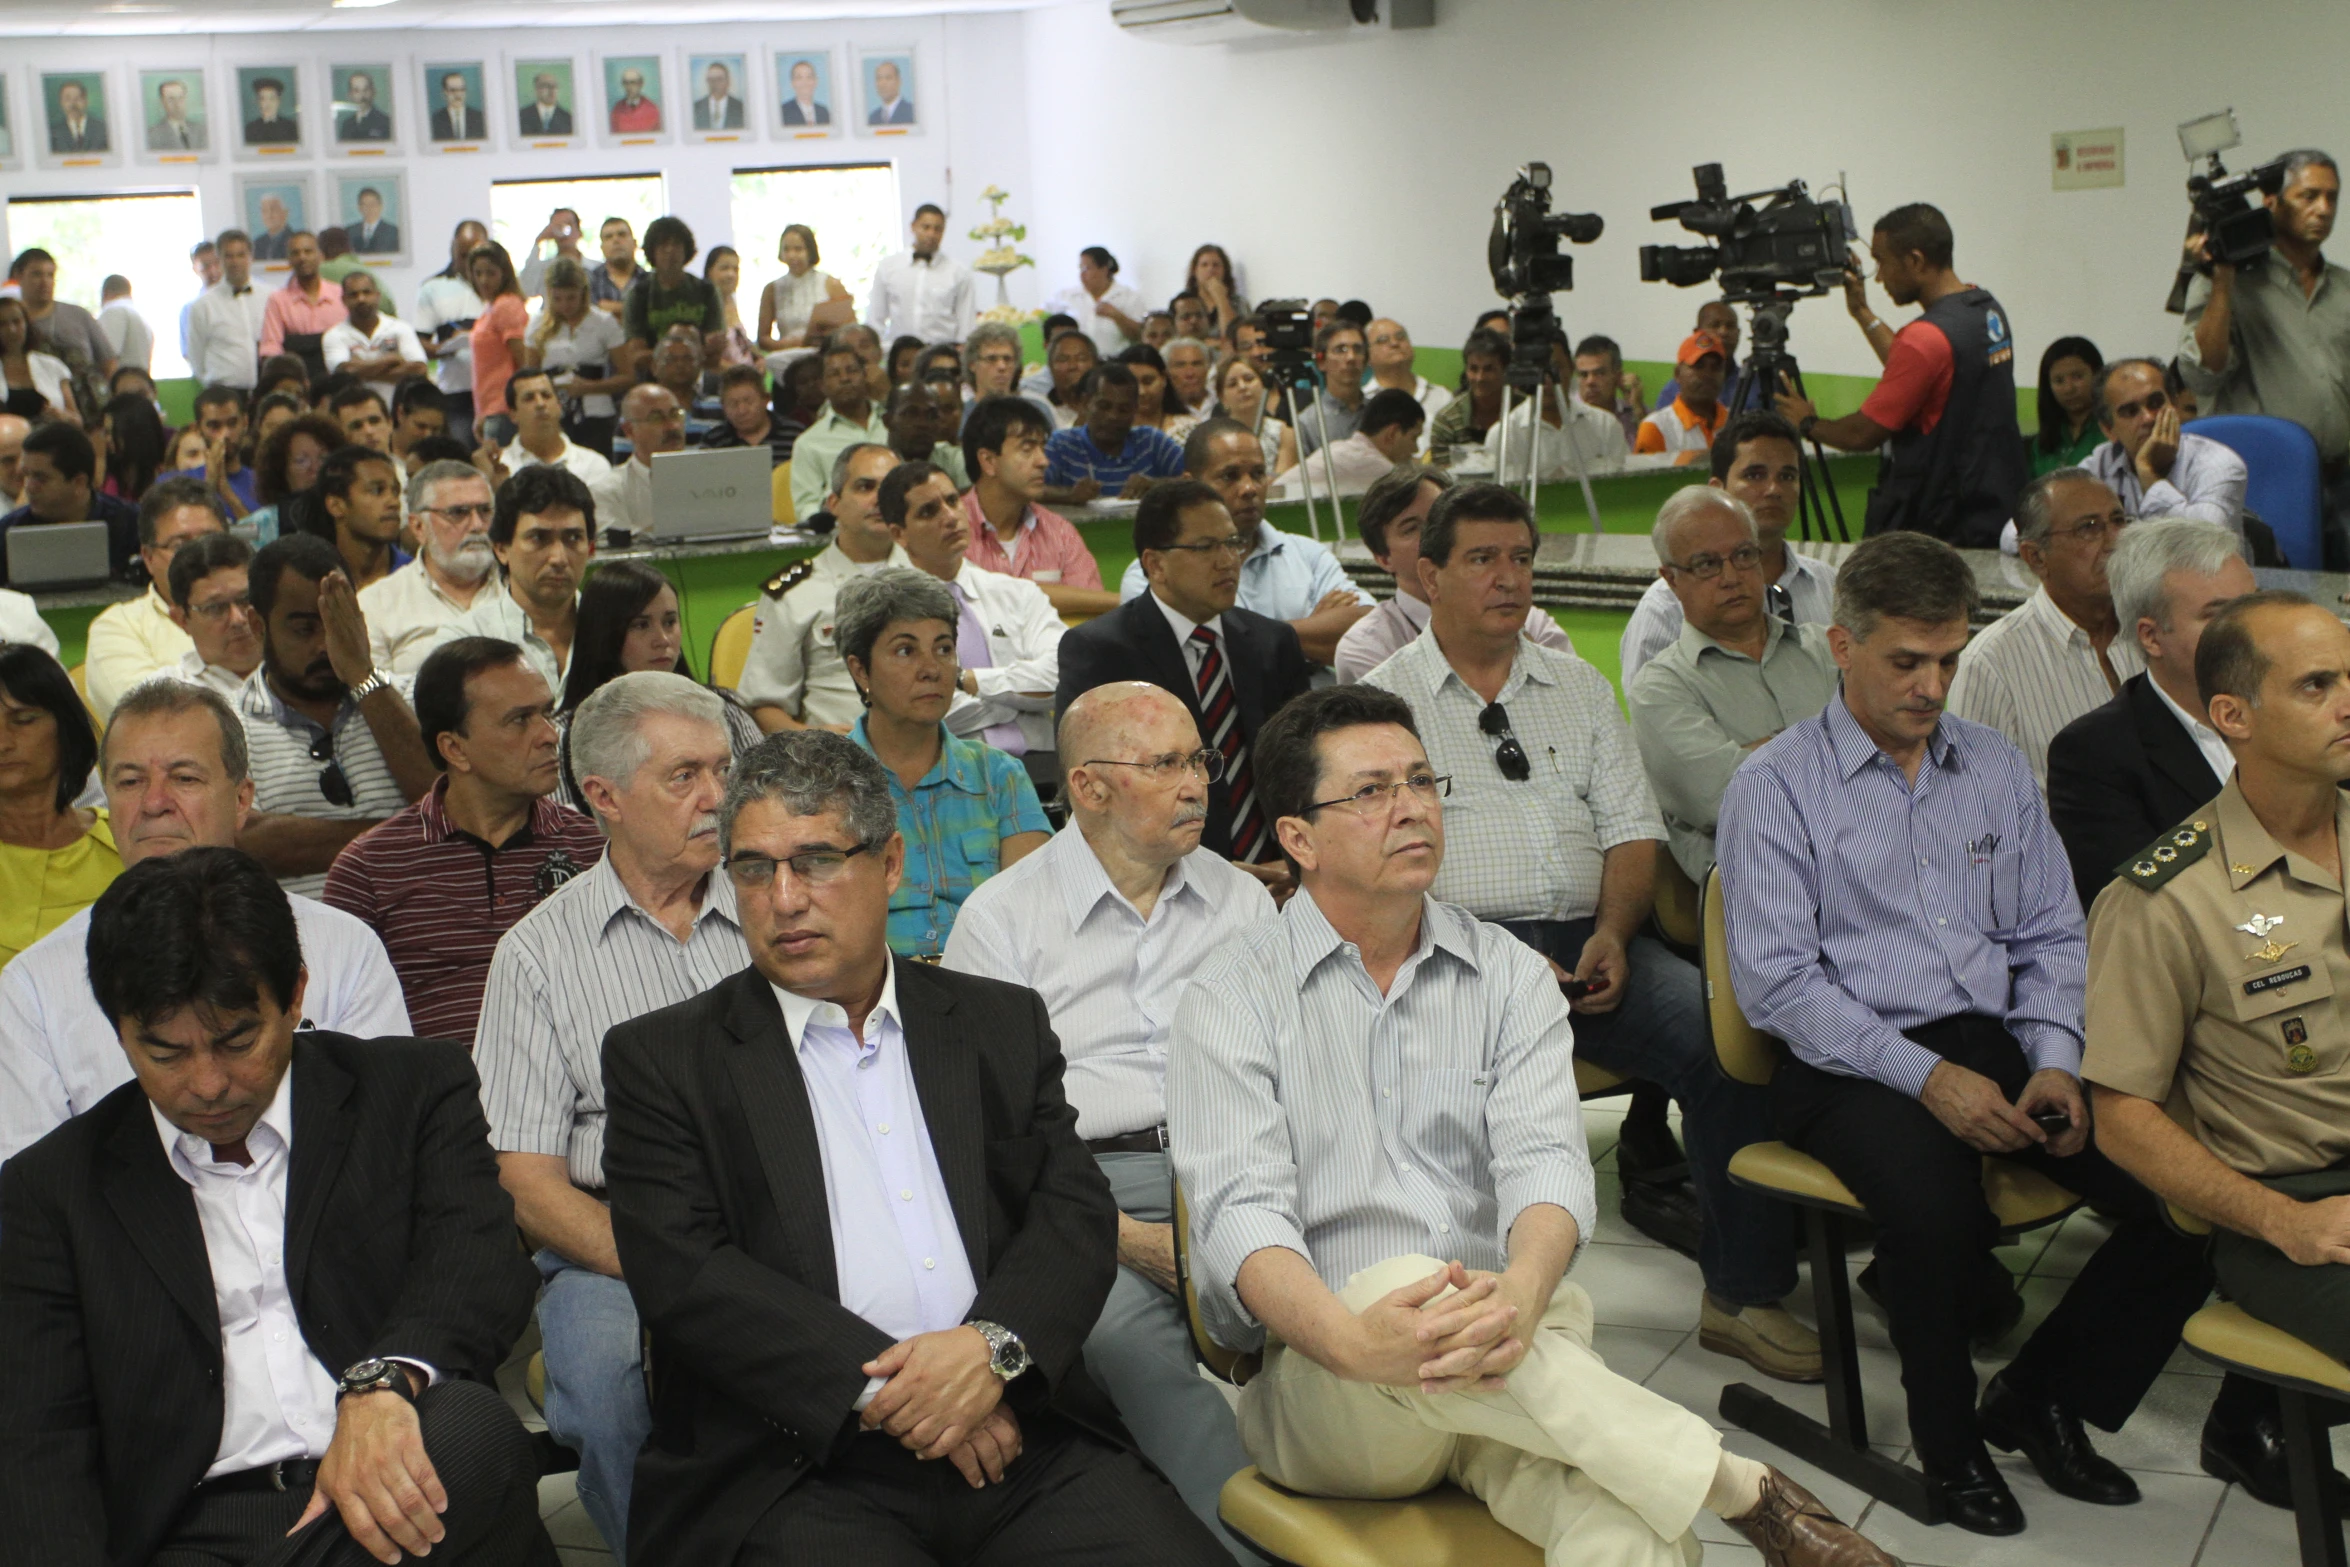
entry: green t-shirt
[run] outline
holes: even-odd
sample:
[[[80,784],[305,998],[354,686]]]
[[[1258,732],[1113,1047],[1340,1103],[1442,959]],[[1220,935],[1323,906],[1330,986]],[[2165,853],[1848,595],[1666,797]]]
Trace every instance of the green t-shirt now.
[[[721,330],[725,320],[717,290],[706,280],[688,273],[675,291],[661,286],[656,275],[648,271],[629,287],[624,304],[624,323],[628,339],[650,346],[657,343],[670,328],[683,323],[705,333]]]
[[[2093,418],[2084,425],[2079,437],[2053,451],[2045,450],[2036,435],[2027,441],[2031,473],[2035,478],[2056,469],[2085,465],[2091,455],[2108,438]]]

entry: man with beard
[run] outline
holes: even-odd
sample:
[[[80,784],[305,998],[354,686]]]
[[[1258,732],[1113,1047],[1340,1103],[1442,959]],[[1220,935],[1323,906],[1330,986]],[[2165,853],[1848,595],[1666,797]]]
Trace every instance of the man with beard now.
[[[334,546],[309,534],[283,535],[256,554],[249,572],[249,593],[263,633],[263,662],[243,686],[236,704],[245,729],[254,786],[254,812],[235,842],[275,874],[288,891],[315,897],[342,846],[424,793],[435,777],[406,695],[407,677],[396,680],[373,662],[366,622]]]
[[[562,691],[576,631],[578,588],[595,548],[596,500],[584,482],[569,470],[543,464],[527,468],[505,481],[498,490],[488,535],[501,572],[501,589],[479,596],[452,628],[451,635],[491,637],[516,642],[552,692]]]
[[[493,507],[490,486],[479,470],[467,463],[445,460],[428,464],[408,481],[406,494],[409,517],[419,533],[422,548],[412,560],[361,591],[358,602],[367,622],[374,665],[398,675],[414,675],[435,645],[476,602],[498,561],[489,538]]]
[[[290,281],[270,296],[264,311],[260,355],[265,360],[289,353],[302,360],[314,384],[325,379],[324,334],[348,320],[339,285],[323,276],[324,255],[315,236],[305,231],[290,236],[285,254],[291,270]]]

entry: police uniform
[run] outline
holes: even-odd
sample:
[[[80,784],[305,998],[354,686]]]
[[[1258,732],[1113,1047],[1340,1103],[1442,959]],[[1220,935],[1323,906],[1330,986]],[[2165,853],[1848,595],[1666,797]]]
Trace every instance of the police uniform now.
[[[2120,867],[2091,914],[2084,1080],[2182,1110],[2197,1138],[2227,1166],[2302,1200],[2350,1192],[2350,912],[2337,867],[2321,868],[2275,841],[2232,779],[2215,800]],[[2248,1312],[2350,1361],[2350,1266],[2297,1266],[2264,1242],[2221,1230],[2214,1241],[2214,1264],[2222,1287]],[[2350,847],[2350,794],[2337,803],[2337,832]]]
[[[857,574],[879,568],[852,561],[836,543],[768,580],[755,609],[753,636],[737,691],[748,705],[777,705],[807,724],[847,730],[866,710],[833,640],[834,609],[839,589]],[[894,547],[886,565],[911,566],[902,547]]]

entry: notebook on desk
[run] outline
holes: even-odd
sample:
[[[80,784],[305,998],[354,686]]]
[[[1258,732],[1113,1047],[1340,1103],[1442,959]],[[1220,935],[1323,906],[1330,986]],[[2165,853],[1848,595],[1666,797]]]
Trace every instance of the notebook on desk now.
[[[651,535],[659,540],[764,537],[772,526],[773,491],[771,450],[764,444],[756,446],[657,453],[650,461],[654,524]]]
[[[110,527],[103,521],[91,521],[67,524],[26,522],[10,527],[6,536],[8,584],[21,592],[82,587],[104,583],[110,576]]]

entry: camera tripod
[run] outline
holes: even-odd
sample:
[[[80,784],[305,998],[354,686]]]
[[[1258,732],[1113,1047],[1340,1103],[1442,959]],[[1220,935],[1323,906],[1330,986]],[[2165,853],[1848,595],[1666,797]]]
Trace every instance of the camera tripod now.
[[[1508,486],[1522,482],[1528,504],[1539,516],[1541,400],[1549,388],[1562,397],[1561,431],[1567,443],[1593,533],[1603,531],[1573,408],[1563,402],[1572,392],[1560,386],[1553,369],[1555,352],[1568,346],[1547,294],[1521,296],[1512,312],[1512,355],[1505,372],[1498,426],[1500,433],[1493,482]],[[1522,481],[1511,476],[1511,419],[1519,395],[1527,399],[1526,453]]]
[[[1774,292],[1763,296],[1731,296],[1730,303],[1747,305],[1750,317],[1749,340],[1753,346],[1745,366],[1747,384],[1760,387],[1761,407],[1771,408],[1783,381],[1800,396],[1808,396],[1799,366],[1787,347],[1789,313],[1802,296]],[[1807,453],[1799,439],[1797,450],[1800,480],[1796,536],[1806,540],[1829,541],[1828,523],[1832,514],[1837,542],[1850,542],[1850,533],[1822,444],[1814,438]]]
[[[1321,440],[1316,452],[1321,459],[1333,520],[1333,544],[1344,539],[1346,525],[1331,452],[1331,437],[1322,403],[1324,382],[1310,352],[1275,349],[1269,357],[1274,388],[1289,395],[1293,427],[1299,438],[1301,454],[1297,469],[1307,511],[1309,537],[1320,542],[1318,514],[1315,503],[1312,454],[1302,452],[1306,418],[1310,412],[1319,422]]]

